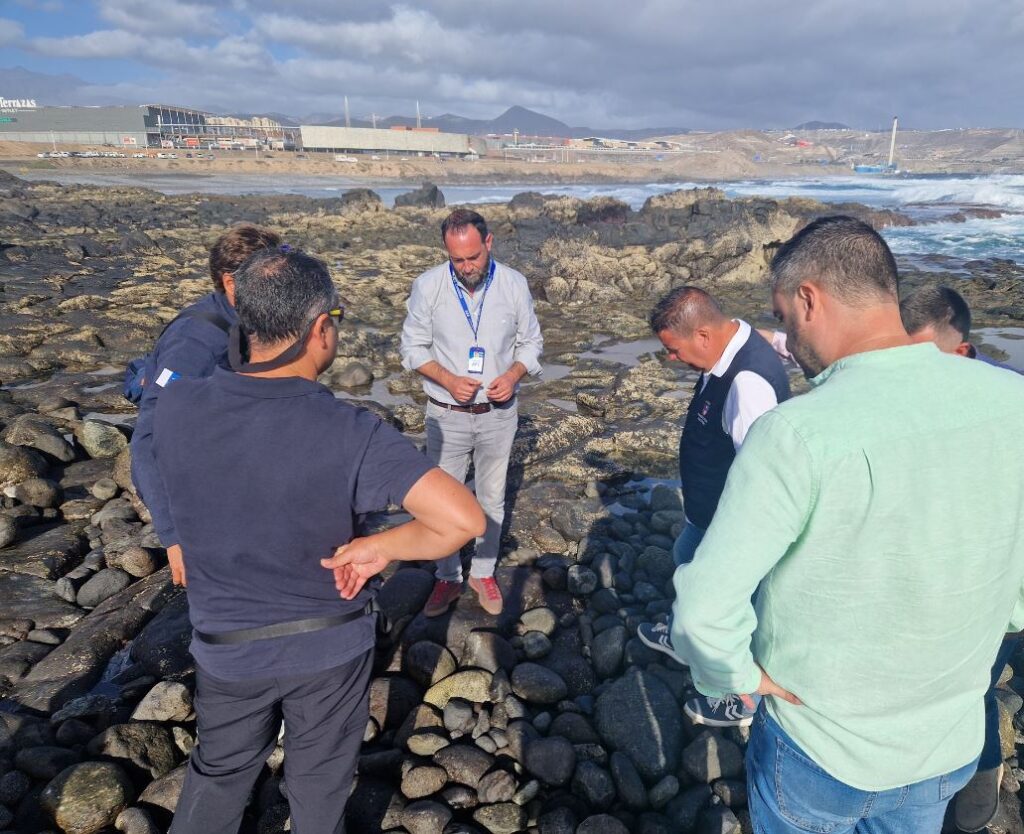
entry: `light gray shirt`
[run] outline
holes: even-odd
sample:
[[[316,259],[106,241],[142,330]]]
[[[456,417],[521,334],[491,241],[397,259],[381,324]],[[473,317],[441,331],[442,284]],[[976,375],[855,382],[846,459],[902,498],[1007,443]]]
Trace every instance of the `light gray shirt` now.
[[[403,367],[413,371],[433,360],[457,376],[469,376],[482,382],[473,402],[487,402],[486,387],[498,376],[505,372],[517,361],[523,364],[530,375],[539,376],[542,372],[539,359],[543,348],[543,341],[527,282],[523,274],[495,261],[495,273],[489,289],[484,293],[485,279],[471,296],[459,284],[474,324],[483,309],[476,340],[453,285],[449,263],[446,262],[421,274],[413,283],[407,306],[408,313],[403,325],[400,347]],[[424,377],[423,388],[427,395],[441,402],[454,403],[454,399],[445,388]],[[482,374],[467,374],[470,347],[483,347],[485,356]]]

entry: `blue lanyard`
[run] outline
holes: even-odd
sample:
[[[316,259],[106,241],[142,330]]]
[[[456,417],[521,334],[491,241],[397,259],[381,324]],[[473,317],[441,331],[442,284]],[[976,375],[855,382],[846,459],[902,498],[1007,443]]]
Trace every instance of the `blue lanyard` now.
[[[467,304],[462,290],[457,280],[454,268],[449,260],[450,273],[456,295],[459,301],[467,321],[474,335],[474,345],[476,345],[478,338],[478,333],[482,317],[482,313],[488,290],[494,277],[496,262],[491,259],[488,277],[485,284],[483,293],[478,311],[476,324],[474,325],[471,313]]]

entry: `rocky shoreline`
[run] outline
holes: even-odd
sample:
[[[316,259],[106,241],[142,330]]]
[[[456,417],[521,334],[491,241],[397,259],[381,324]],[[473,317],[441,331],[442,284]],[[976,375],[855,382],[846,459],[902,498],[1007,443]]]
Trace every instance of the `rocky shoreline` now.
[[[358,782],[348,812],[350,830],[420,833],[748,832],[742,754],[745,730],[710,731],[691,725],[679,707],[694,692],[688,672],[638,642],[637,624],[667,615],[671,604],[671,545],[683,519],[675,478],[678,433],[692,378],[654,353],[644,317],[654,297],[683,281],[705,286],[734,313],[762,323],[767,300],[763,282],[773,249],[808,219],[835,209],[804,200],[728,199],[712,188],[653,197],[639,212],[609,199],[546,198],[528,193],[484,210],[495,232],[498,256],[528,276],[546,338],[547,379],[524,387],[510,482],[508,525],[498,579],[507,600],[504,615],[489,618],[467,594],[449,616],[427,621],[419,612],[430,590],[431,572],[409,565],[386,576],[379,598],[390,627],[379,645]],[[167,829],[195,735],[186,593],[171,586],[165,559],[130,482],[128,445],[134,409],[120,397],[120,368],[145,351],[178,309],[210,290],[204,261],[211,240],[233,222],[257,222],[280,230],[288,242],[327,259],[348,307],[338,360],[322,381],[420,439],[424,423],[418,381],[401,370],[396,342],[411,278],[443,257],[437,239],[444,198],[428,187],[389,211],[370,190],[351,191],[342,198],[167,196],[139,189],[31,185],[0,175],[0,635],[0,832],[159,832]],[[1005,261],[945,266],[940,260],[930,271],[906,273],[907,284],[955,281],[984,325],[1024,321],[1024,270]],[[1021,831],[1016,753],[1024,679],[1007,675],[1001,693],[1004,753],[1009,759],[999,831]],[[268,834],[287,830],[286,767],[279,747],[258,781],[243,830]],[[903,215],[844,206],[874,224],[910,223]]]

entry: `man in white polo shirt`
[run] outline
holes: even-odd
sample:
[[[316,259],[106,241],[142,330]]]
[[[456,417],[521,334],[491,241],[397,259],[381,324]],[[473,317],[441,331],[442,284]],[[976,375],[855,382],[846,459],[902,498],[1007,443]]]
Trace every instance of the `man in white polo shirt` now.
[[[770,345],[746,322],[726,317],[714,299],[700,287],[684,286],[671,291],[655,307],[650,316],[651,327],[664,346],[670,360],[680,361],[702,372],[691,399],[680,442],[679,462],[686,523],[672,548],[676,568],[691,561],[716,510],[731,465],[750,427],[759,416],[790,397],[789,380],[780,360]],[[750,725],[753,715],[736,696],[719,699],[696,698],[683,707],[692,720],[712,726]],[[637,634],[646,645],[683,662],[672,648],[669,624],[641,624]]]

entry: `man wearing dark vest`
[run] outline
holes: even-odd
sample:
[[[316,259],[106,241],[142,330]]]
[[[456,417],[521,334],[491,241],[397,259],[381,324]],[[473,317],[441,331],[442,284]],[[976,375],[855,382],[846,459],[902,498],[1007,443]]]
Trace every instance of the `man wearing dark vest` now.
[[[352,406],[315,381],[334,359],[343,311],[326,265],[306,254],[267,249],[253,255],[234,273],[237,321],[228,350],[232,371],[218,366],[209,377],[173,380],[158,400],[154,424],[154,457],[187,569],[190,620],[194,630],[190,649],[196,663],[197,746],[193,748],[171,829],[174,834],[237,833],[254,782],[277,742],[283,718],[286,783],[292,830],[306,834],[342,834],[344,813],[368,717],[368,696],[375,632],[370,579],[394,560],[433,560],[451,553],[485,530],[484,514],[466,487],[429,462],[407,438],[369,412]],[[413,520],[367,537],[354,537],[356,516],[392,505],[402,505]]]
[[[675,543],[673,557],[677,567],[691,561],[715,513],[730,467],[751,425],[760,416],[791,396],[788,377],[779,358],[771,346],[744,321],[727,318],[713,298],[701,288],[686,286],[675,289],[658,302],[650,316],[651,327],[665,347],[669,360],[680,361],[702,372],[689,406],[680,442],[679,461],[686,522]],[[695,698],[683,707],[694,722],[715,726],[749,726],[754,714],[736,695],[719,699]],[[637,634],[646,645],[683,662],[672,648],[669,623],[641,624]]]

